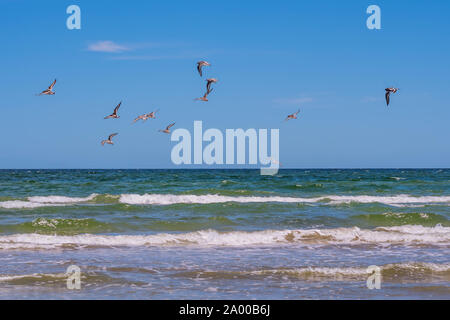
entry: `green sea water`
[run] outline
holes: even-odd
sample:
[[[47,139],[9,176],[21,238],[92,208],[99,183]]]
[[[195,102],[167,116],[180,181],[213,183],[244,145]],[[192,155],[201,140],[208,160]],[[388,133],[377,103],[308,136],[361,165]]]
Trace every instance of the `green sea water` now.
[[[450,169],[412,170],[280,170],[276,176],[261,176],[258,170],[93,170],[0,170],[0,298],[134,298],[138,299],[225,298],[297,299],[309,298],[450,298]],[[82,272],[82,289],[74,291],[66,288],[66,270],[69,265],[78,265]],[[370,265],[380,266],[383,278],[382,289],[370,290],[366,287],[367,269]]]

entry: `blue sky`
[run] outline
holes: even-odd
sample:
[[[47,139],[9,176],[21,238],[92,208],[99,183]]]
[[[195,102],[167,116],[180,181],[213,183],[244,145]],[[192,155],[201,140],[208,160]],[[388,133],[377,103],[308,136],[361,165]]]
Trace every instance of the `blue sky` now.
[[[0,168],[171,168],[170,151],[175,144],[169,136],[156,131],[176,120],[176,127],[192,129],[194,120],[203,120],[203,128],[280,128],[280,160],[285,168],[450,167],[449,54],[450,2],[446,1],[158,1],[40,1],[2,0],[0,4],[1,69]],[[208,103],[192,101],[204,93],[205,80],[196,73],[195,63],[204,58],[213,65],[205,70],[206,76],[219,78]],[[81,7],[82,30],[68,30],[66,8],[73,3]],[[368,30],[366,9],[371,3],[381,7],[381,30]],[[134,116],[160,108],[158,119],[131,125]],[[387,85],[401,88],[387,109],[384,100],[384,89]],[[34,96],[49,85],[54,78],[58,79],[54,96]],[[103,120],[122,99],[121,119]],[[113,132],[119,132],[114,146],[101,146],[100,141]],[[299,108],[301,112],[299,120],[283,122],[284,118]]]

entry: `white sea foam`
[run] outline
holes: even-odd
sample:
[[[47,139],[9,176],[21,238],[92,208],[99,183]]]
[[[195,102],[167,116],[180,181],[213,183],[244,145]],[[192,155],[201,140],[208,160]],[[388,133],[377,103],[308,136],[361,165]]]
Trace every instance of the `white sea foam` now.
[[[113,197],[118,197],[120,203],[135,205],[161,205],[184,204],[211,204],[232,202],[239,203],[317,203],[334,205],[354,203],[379,203],[394,206],[402,206],[415,207],[430,204],[446,204],[450,203],[450,196],[422,196],[418,197],[409,195],[383,196],[378,196],[360,195],[356,196],[330,195],[309,198],[305,197],[267,196],[226,196],[215,194],[195,195],[155,194],[123,194],[118,196],[110,196]],[[27,201],[23,200],[13,200],[0,202],[0,208],[10,209],[21,208],[35,208],[47,206],[57,206],[74,204],[88,202],[94,200],[99,194],[91,194],[90,196],[84,197],[48,196],[38,196],[28,197]]]
[[[394,179],[398,181],[400,180],[404,180],[407,178],[397,177],[391,177]]]
[[[175,245],[179,246],[188,245],[211,246],[239,246],[303,244],[374,244],[387,245],[391,244],[420,245],[424,244],[435,245],[450,245],[450,227],[444,227],[439,225],[435,227],[427,227],[412,225],[407,225],[396,227],[382,227],[371,230],[367,229],[351,228],[323,229],[271,230],[248,232],[241,231],[225,232],[218,232],[214,230],[205,230],[187,233],[163,233],[151,235],[100,235],[86,234],[71,236],[45,235],[39,234],[20,234],[0,236],[0,249],[7,249],[22,248],[26,249],[41,248],[45,249],[50,248],[64,247],[73,248],[91,246],[111,247],[116,246],[154,246]]]
[[[367,277],[368,272],[366,267],[327,267],[310,266],[306,267],[283,269],[277,269],[257,270],[249,272],[250,274],[259,275],[276,275],[276,274],[292,276],[306,276],[329,277],[345,277],[362,276]],[[423,274],[424,273],[448,273],[450,270],[450,263],[441,264],[421,262],[407,262],[405,263],[396,263],[379,266],[382,274],[387,275],[390,273],[397,274],[402,271],[409,272],[407,271],[414,272],[413,275],[417,273]]]
[[[46,204],[29,202],[30,201],[13,200],[9,200],[11,201],[6,201],[0,202],[0,208],[8,209],[12,209],[31,208],[35,208],[47,206]]]
[[[404,205],[427,204],[450,203],[450,196],[422,196],[418,197],[409,195],[383,196],[373,196],[361,195],[359,196],[330,196],[322,197],[322,199],[326,198],[330,199],[332,204],[351,203],[380,203],[390,205]]]
[[[4,282],[22,279],[36,279],[36,280],[44,278],[65,278],[69,275],[60,273],[58,274],[46,274],[32,273],[34,274],[14,275],[0,275],[0,282]]]
[[[333,195],[310,198],[300,197],[292,197],[270,196],[266,197],[248,196],[224,196],[215,194],[201,195],[184,195],[162,194],[146,194],[142,195],[134,194],[124,194],[119,197],[119,202],[129,204],[155,205],[188,204],[207,204],[231,202],[246,203],[265,203],[269,202],[292,203],[314,203],[327,201],[332,204],[357,203],[380,203],[390,205],[428,204],[437,203],[450,203],[450,196],[427,196],[417,197],[409,195],[385,196],[369,196],[365,195],[355,196],[345,196]]]
[[[264,197],[250,196],[246,197],[242,196],[224,196],[215,194],[199,195],[184,195],[162,194],[146,194],[142,195],[134,194],[124,194],[119,197],[119,202],[129,204],[148,204],[158,205],[185,204],[209,204],[230,202],[249,203],[280,202],[286,203],[311,202],[317,202],[316,198],[306,199],[308,198],[281,197],[277,196],[273,197]]]
[[[9,209],[35,208],[53,206],[61,206],[65,205],[85,202],[93,200],[98,194],[91,194],[90,196],[82,198],[83,197],[77,197],[55,196],[35,196],[26,198],[29,201],[19,200],[12,200],[0,202],[0,208]]]
[[[75,203],[80,202],[85,202],[93,200],[97,195],[98,194],[91,194],[90,196],[86,197],[77,197],[55,196],[40,196],[28,197],[29,201],[34,203],[53,204]]]
[[[255,270],[245,271],[223,271],[209,270],[195,271],[195,278],[202,278],[227,276],[227,279],[230,275],[234,276],[238,275],[245,276],[269,276],[296,277],[305,278],[309,280],[317,280],[322,281],[326,278],[335,281],[347,281],[353,279],[366,279],[369,274],[367,266],[345,267],[346,266],[338,267],[305,266],[305,267]],[[396,263],[379,266],[383,277],[395,277],[396,280],[413,277],[416,278],[422,278],[426,275],[447,276],[450,271],[450,263],[443,264],[420,262],[407,262],[405,263]],[[56,279],[66,279],[69,274],[61,273],[34,273],[32,274],[0,274],[0,282],[11,282],[16,280],[41,281],[53,281]],[[133,272],[143,272],[147,273],[149,269],[133,269]],[[216,291],[215,288],[210,287],[205,291]],[[188,272],[189,276],[193,273]]]

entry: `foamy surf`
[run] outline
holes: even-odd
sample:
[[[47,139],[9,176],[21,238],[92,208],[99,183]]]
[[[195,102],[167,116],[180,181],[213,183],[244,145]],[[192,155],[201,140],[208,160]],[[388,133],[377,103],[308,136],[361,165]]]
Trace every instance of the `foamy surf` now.
[[[337,267],[315,266],[299,266],[301,267],[248,270],[237,271],[223,270],[201,270],[178,271],[172,274],[174,277],[183,277],[199,279],[249,279],[268,278],[299,279],[313,281],[365,281],[372,272],[365,266],[359,266],[353,267],[345,266]],[[384,282],[411,280],[419,281],[432,277],[443,279],[447,279],[450,275],[450,264],[446,263],[441,264],[422,262],[408,262],[388,264],[379,266],[382,277]],[[53,282],[67,279],[68,274],[64,273],[33,273],[31,274],[0,274],[0,283],[13,283],[28,284]],[[166,271],[164,270],[141,268],[131,268],[105,267],[100,271],[87,274],[83,273],[82,278],[83,282],[99,282],[100,279],[106,282],[113,280],[104,274],[104,271],[142,273],[147,275]]]
[[[0,202],[0,208],[7,209],[29,209],[43,207],[48,206],[47,204],[30,202],[29,201],[13,200],[9,200],[11,201],[6,201]],[[56,206],[62,204],[53,204],[50,206]]]
[[[151,235],[99,235],[87,234],[68,236],[33,234],[19,234],[0,236],[0,249],[46,249],[62,247],[71,248],[96,247],[133,246],[184,246],[188,245],[207,246],[246,246],[299,244],[316,245],[338,244],[358,245],[363,244],[386,245],[396,244],[411,245],[450,245],[450,227],[437,226],[433,227],[428,227],[409,225],[396,227],[382,227],[374,229],[347,228],[327,229],[272,230],[248,232],[243,231],[221,232],[213,230],[207,230],[185,233],[162,233]]]
[[[316,202],[316,199],[299,198],[289,197],[260,197],[252,196],[248,197],[238,196],[224,196],[215,194],[199,195],[184,195],[162,194],[147,194],[143,195],[133,194],[124,194],[119,197],[119,202],[128,204],[145,205],[161,205],[184,204],[210,204],[231,202],[246,203],[258,203],[275,202],[286,203],[311,202]]]
[[[12,200],[0,202],[0,208],[9,209],[19,209],[36,208],[52,206],[62,206],[66,205],[87,202],[93,200],[98,194],[92,194],[87,197],[78,197],[56,196],[36,196],[28,197],[27,201],[21,200]]]
[[[87,203],[94,201],[100,203],[110,204],[116,202],[131,205],[163,205],[186,204],[207,204],[230,203],[289,203],[310,204],[335,205],[357,203],[365,204],[370,203],[378,203],[393,206],[399,206],[418,207],[433,204],[437,204],[446,205],[450,203],[450,196],[422,196],[418,197],[410,195],[380,196],[358,195],[360,196],[328,195],[308,198],[304,197],[268,196],[228,196],[216,194],[194,195],[162,194],[134,194],[106,195],[92,194],[86,197],[50,196],[35,196],[29,197],[25,200],[12,200],[0,202],[0,208],[9,209],[36,208],[50,206],[63,206]]]
[[[57,204],[72,203],[85,202],[93,200],[97,195],[98,194],[92,194],[86,197],[78,197],[56,196],[38,196],[28,197],[28,201],[35,203],[50,204]]]
[[[267,203],[271,202],[286,203],[318,203],[322,202],[332,204],[359,203],[379,203],[389,205],[430,204],[443,204],[450,203],[450,196],[427,196],[417,197],[409,195],[385,196],[370,196],[366,195],[354,196],[346,196],[330,195],[312,198],[296,197],[269,196],[265,197],[251,196],[224,196],[215,194],[201,195],[185,195],[163,194],[146,194],[142,195],[134,194],[124,194],[119,197],[119,202],[127,204],[142,205],[161,205],[184,204],[208,204],[232,202],[241,203]]]
[[[450,170],[282,170],[274,177],[260,176],[258,170],[0,170],[0,299],[72,299],[75,292],[67,290],[68,266],[80,266],[82,289],[75,295],[84,299],[132,298],[141,299],[176,299],[186,297],[223,299],[232,296],[238,299],[253,297],[260,299],[384,299],[445,299],[449,297],[450,199]],[[381,270],[381,290],[368,290],[366,284],[370,274],[366,268],[376,264]]]
[[[25,279],[32,279],[39,280],[48,278],[57,279],[66,279],[68,275],[66,274],[61,273],[57,274],[44,274],[34,273],[34,274],[14,275],[0,275],[0,282],[6,282]]]
[[[368,266],[363,266],[349,267],[345,266],[337,267],[313,266],[301,266],[303,267],[269,269],[237,271],[230,271],[222,270],[218,271],[212,270],[203,270],[188,272],[182,272],[178,275],[191,276],[197,278],[210,279],[231,278],[267,277],[298,278],[311,280],[315,279],[321,281],[326,279],[335,281],[358,280],[365,280],[374,270],[368,270]],[[446,263],[442,264],[422,262],[408,262],[404,263],[395,263],[378,266],[382,275],[384,280],[404,280],[410,278],[416,279],[428,276],[449,277],[450,273],[450,264]]]

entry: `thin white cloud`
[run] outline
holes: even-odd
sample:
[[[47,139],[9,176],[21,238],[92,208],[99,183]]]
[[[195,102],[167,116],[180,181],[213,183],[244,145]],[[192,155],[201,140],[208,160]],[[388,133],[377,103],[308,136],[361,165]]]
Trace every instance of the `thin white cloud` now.
[[[88,47],[88,51],[100,52],[117,53],[118,53],[131,50],[131,48],[121,45],[118,44],[112,41],[98,41],[98,42],[90,44]]]
[[[96,52],[115,53],[117,54],[107,56],[106,59],[111,60],[123,61],[130,60],[152,60],[175,59],[192,59],[204,56],[206,56],[205,52],[201,53],[190,49],[191,45],[186,43],[178,42],[163,43],[153,42],[127,43],[126,45],[107,40],[109,41],[99,41],[89,44],[87,48],[88,51]],[[184,48],[181,52],[180,50]]]

